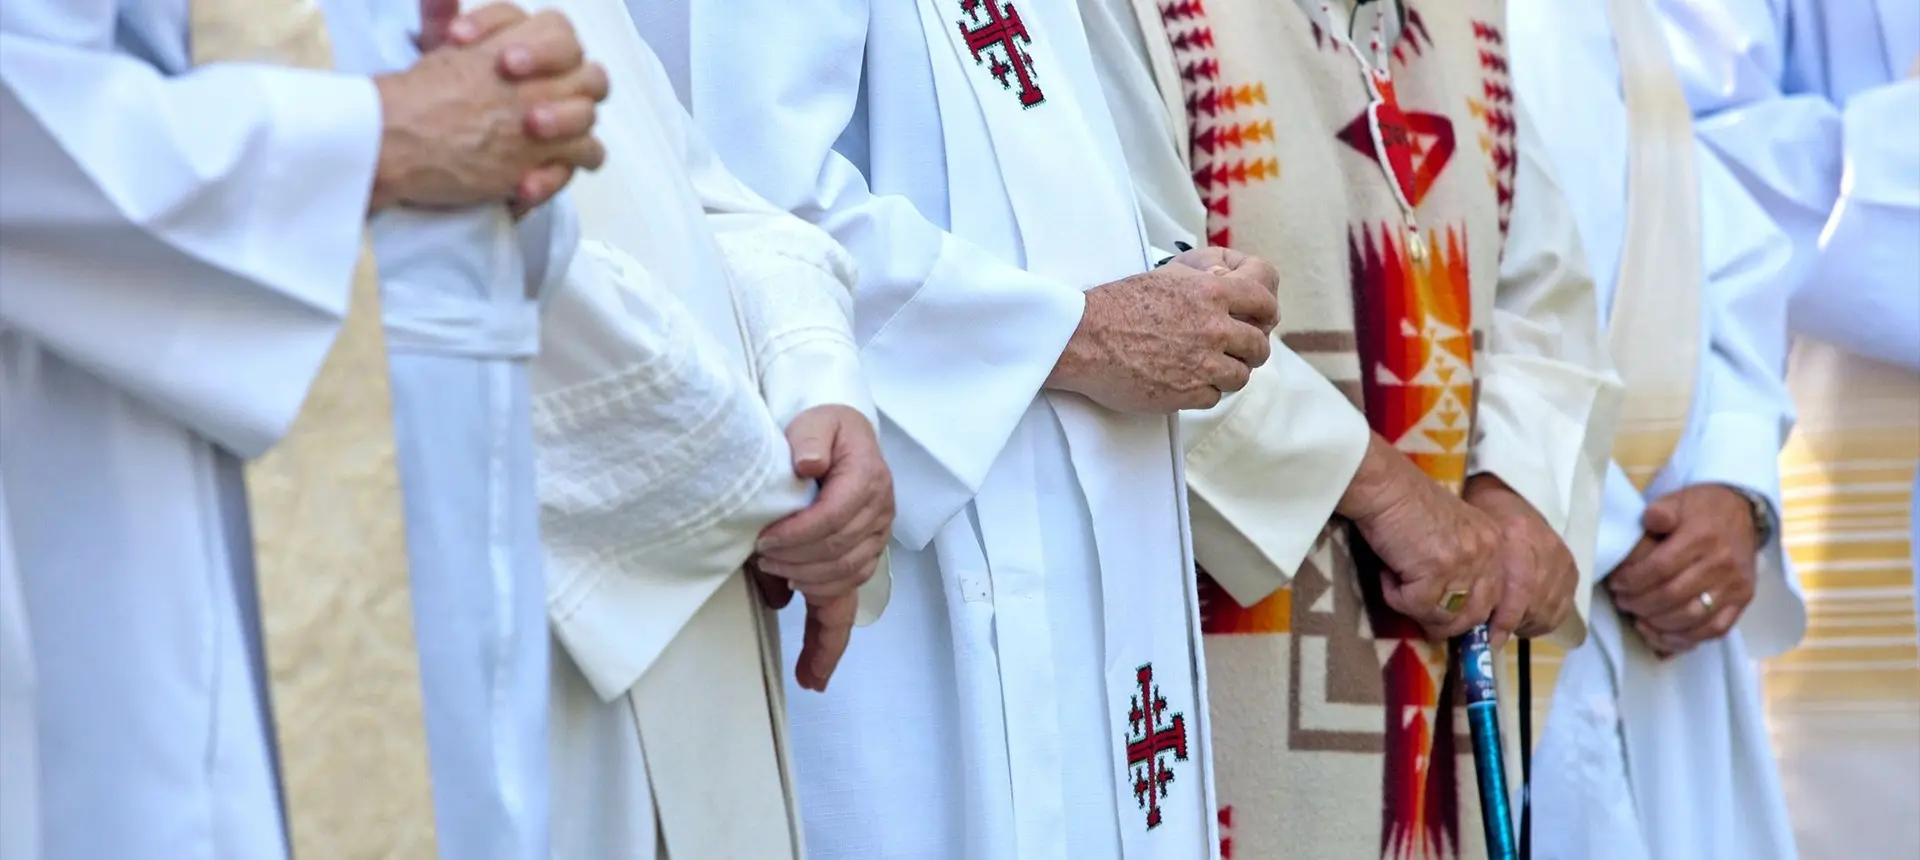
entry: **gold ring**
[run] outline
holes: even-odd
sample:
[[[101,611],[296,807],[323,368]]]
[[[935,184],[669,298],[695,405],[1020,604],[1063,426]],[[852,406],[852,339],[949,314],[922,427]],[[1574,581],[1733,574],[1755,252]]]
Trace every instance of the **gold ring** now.
[[[1465,606],[1469,595],[1468,590],[1450,590],[1443,596],[1442,607],[1448,614],[1458,613]]]

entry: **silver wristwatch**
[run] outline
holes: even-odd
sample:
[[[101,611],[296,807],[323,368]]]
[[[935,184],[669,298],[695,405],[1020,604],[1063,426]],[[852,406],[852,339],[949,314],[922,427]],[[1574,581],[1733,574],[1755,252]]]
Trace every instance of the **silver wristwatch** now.
[[[1748,501],[1756,543],[1756,550],[1763,551],[1770,547],[1777,534],[1777,520],[1772,504],[1765,496],[1742,487],[1722,484]]]

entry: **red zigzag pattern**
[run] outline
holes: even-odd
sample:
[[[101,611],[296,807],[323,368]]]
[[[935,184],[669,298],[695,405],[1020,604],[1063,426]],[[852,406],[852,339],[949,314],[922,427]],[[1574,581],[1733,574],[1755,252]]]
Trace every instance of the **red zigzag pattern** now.
[[[1514,196],[1514,179],[1517,168],[1516,131],[1513,94],[1502,30],[1498,26],[1484,22],[1473,22],[1472,29],[1479,49],[1479,59],[1483,75],[1482,94],[1487,109],[1481,115],[1482,123],[1493,144],[1489,155],[1492,162],[1494,187],[1497,195],[1499,228],[1503,247],[1510,223]]]
[[[1279,164],[1269,148],[1274,139],[1273,121],[1258,114],[1247,118],[1234,115],[1267,104],[1268,94],[1263,83],[1223,84],[1212,31],[1202,0],[1177,0],[1161,4],[1160,10],[1180,73],[1191,135],[1189,143],[1194,183],[1208,211],[1207,243],[1218,247],[1231,245],[1232,189],[1279,177]]]

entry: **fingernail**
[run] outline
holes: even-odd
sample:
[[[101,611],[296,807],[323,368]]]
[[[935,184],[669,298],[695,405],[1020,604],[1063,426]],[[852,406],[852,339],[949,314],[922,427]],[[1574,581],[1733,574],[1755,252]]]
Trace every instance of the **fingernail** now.
[[[448,29],[449,34],[453,39],[463,41],[475,38],[477,34],[477,25],[469,19],[463,17],[452,22]]]
[[[549,105],[539,105],[529,113],[529,121],[535,132],[543,134],[548,133],[557,121],[556,111]]]
[[[516,46],[506,49],[503,55],[503,61],[509,70],[515,73],[523,73],[530,70],[533,62],[531,52],[523,47]]]
[[[1232,271],[1223,266],[1216,265],[1209,268],[1209,273],[1216,276],[1222,276],[1230,274]]]

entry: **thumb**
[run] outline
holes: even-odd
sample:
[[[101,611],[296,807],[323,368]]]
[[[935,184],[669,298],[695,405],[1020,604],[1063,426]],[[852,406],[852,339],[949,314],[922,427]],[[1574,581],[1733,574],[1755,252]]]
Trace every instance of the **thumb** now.
[[[1642,522],[1643,528],[1649,534],[1664,536],[1671,534],[1680,527],[1680,501],[1677,495],[1668,495],[1657,500],[1648,506],[1643,514]]]
[[[451,25],[460,12],[460,0],[419,0],[420,28],[418,45],[422,52],[430,52],[449,42]]]
[[[800,413],[786,428],[786,437],[790,447],[794,472],[800,478],[817,479],[825,476],[831,467],[833,446],[839,426],[833,415],[820,407]]]
[[[808,598],[802,648],[796,665],[796,679],[803,688],[823,692],[849,644],[858,605],[857,591],[827,598]]]

